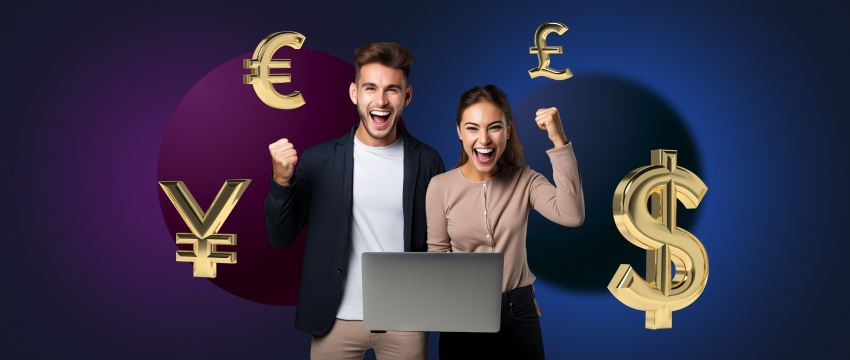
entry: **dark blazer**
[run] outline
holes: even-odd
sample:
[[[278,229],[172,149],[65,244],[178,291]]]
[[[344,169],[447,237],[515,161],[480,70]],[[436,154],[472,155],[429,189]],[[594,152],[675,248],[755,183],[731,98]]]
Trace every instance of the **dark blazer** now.
[[[306,225],[310,223],[302,264],[302,269],[295,323],[296,328],[312,334],[322,334],[328,332],[335,318],[341,299],[347,264],[352,222],[353,156],[354,135],[359,123],[345,136],[310,147],[304,151],[289,186],[284,187],[271,180],[269,194],[265,201],[265,222],[270,243],[275,249],[289,246]],[[432,177],[445,171],[441,157],[435,149],[417,140],[399,127],[404,143],[404,175],[403,196],[404,226],[404,251],[427,252],[425,200],[426,191]]]

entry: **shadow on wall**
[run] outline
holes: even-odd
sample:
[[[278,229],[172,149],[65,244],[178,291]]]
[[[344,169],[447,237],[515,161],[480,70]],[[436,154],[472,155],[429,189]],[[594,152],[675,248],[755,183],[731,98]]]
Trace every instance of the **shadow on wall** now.
[[[623,78],[607,75],[582,75],[563,81],[541,80],[541,85],[522,99],[511,99],[518,132],[530,167],[553,181],[551,164],[545,152],[553,146],[544,133],[533,120],[536,109],[554,107],[559,109],[567,138],[574,143],[574,150],[581,170],[585,200],[586,220],[579,228],[566,228],[549,221],[535,211],[530,212],[527,236],[528,261],[532,272],[538,277],[566,289],[583,292],[607,292],[607,286],[620,264],[632,264],[641,276],[645,276],[645,251],[631,244],[619,232],[613,220],[612,202],[615,189],[621,180],[632,170],[650,164],[650,151],[654,149],[678,149],[678,164],[704,178],[698,162],[700,157],[684,123],[671,106],[650,90],[636,83]],[[700,210],[687,210],[680,203],[677,208],[678,226],[686,229],[693,228]]]

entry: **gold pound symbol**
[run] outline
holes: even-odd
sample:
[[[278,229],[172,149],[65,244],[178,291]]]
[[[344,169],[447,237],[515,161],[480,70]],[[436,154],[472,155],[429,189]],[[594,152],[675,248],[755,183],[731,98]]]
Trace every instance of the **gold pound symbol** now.
[[[535,46],[530,48],[530,54],[538,54],[539,66],[528,71],[532,78],[542,76],[557,80],[564,80],[574,76],[568,68],[564,70],[557,70],[549,68],[550,62],[550,54],[562,54],[562,46],[546,46],[546,38],[550,32],[555,32],[561,36],[568,29],[563,23],[552,22],[542,24],[537,30],[535,34]]]
[[[633,244],[647,250],[647,280],[642,279],[628,263],[621,265],[608,287],[614,296],[627,306],[646,312],[646,329],[663,329],[672,327],[672,311],[680,310],[695,301],[705,288],[709,270],[706,250],[700,241],[686,230],[676,227],[676,212],[677,200],[682,202],[688,209],[696,208],[707,190],[701,179],[687,169],[677,166],[677,152],[673,150],[652,150],[652,165],[634,170],[621,181],[614,194],[613,211],[615,223],[623,236]],[[671,274],[671,261],[675,264],[676,274]],[[651,202],[652,214],[647,207],[647,202]]]
[[[252,84],[258,96],[263,102],[271,107],[279,109],[294,109],[304,105],[306,101],[298,90],[285,96],[277,92],[272,84],[279,83],[289,83],[291,79],[291,74],[270,74],[270,68],[291,68],[291,61],[287,59],[272,59],[273,54],[282,47],[289,46],[299,50],[307,38],[300,33],[287,31],[282,31],[270,35],[261,41],[253,54],[253,59],[243,59],[243,68],[251,69],[251,73],[243,75],[243,84]]]
[[[160,181],[159,183],[193,233],[176,233],[176,244],[193,244],[193,251],[177,251],[176,258],[178,262],[193,262],[193,277],[216,278],[216,263],[236,264],[236,252],[216,252],[216,245],[236,245],[236,234],[216,234],[252,180],[247,180],[227,180],[205,214],[182,181]]]

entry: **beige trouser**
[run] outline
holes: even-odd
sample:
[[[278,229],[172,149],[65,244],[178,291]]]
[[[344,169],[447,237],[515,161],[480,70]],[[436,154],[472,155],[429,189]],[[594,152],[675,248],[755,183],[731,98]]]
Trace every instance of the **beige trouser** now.
[[[428,354],[428,332],[405,332],[389,331],[385,333],[373,333],[364,329],[363,321],[335,319],[333,326],[327,334],[319,336],[315,335],[312,337],[311,350],[311,360],[340,359],[363,359],[365,352],[370,348],[374,348],[377,359],[381,360],[398,359],[425,360]]]

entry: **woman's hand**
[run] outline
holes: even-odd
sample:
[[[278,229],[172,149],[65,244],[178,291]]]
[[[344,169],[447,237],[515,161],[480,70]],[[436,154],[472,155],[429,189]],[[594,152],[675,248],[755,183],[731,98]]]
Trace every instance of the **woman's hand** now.
[[[536,116],[535,120],[539,128],[547,131],[549,139],[554,143],[556,149],[565,145],[568,141],[564,133],[561,120],[557,108],[553,107],[546,109],[540,109],[536,112]]]
[[[534,303],[536,312],[539,318],[541,315],[541,313],[537,304],[536,299],[534,299]]]
[[[536,301],[536,296],[534,296],[533,299],[534,304],[536,312],[539,318],[541,315],[541,313],[539,309],[538,305]],[[532,283],[531,288],[533,295],[536,294],[533,284]]]

